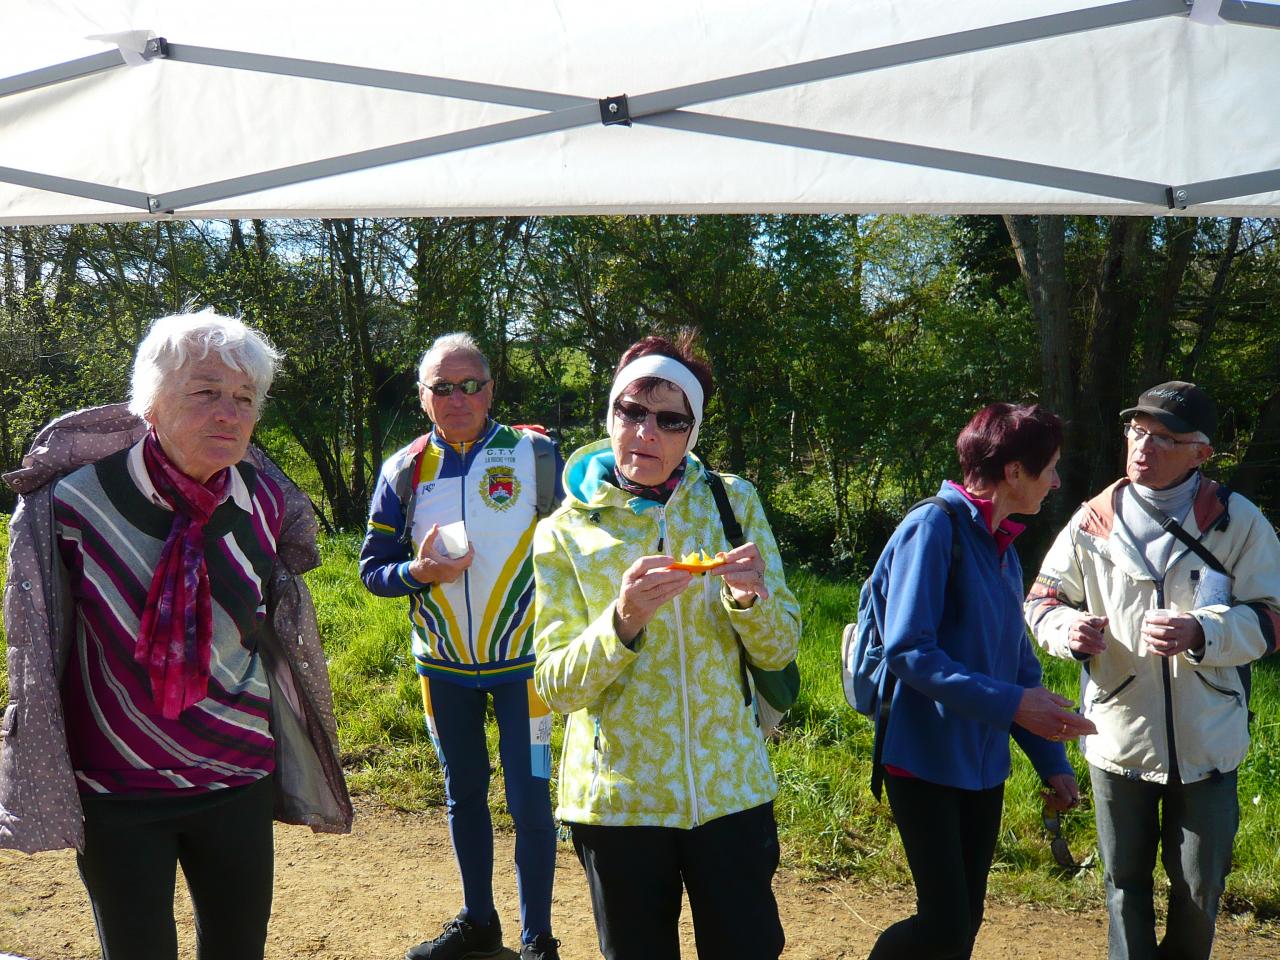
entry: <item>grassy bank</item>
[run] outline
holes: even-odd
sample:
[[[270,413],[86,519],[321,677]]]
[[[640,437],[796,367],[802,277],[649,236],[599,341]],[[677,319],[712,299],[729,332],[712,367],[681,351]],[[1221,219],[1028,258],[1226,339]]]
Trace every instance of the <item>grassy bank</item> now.
[[[868,789],[871,742],[870,725],[845,705],[838,676],[838,648],[841,626],[854,615],[856,585],[798,574],[791,580],[803,606],[805,626],[800,663],[806,687],[781,739],[771,747],[781,789],[777,807],[787,861],[813,873],[853,875],[874,884],[908,882],[905,864],[886,805],[875,802]],[[419,687],[408,660],[403,603],[371,597],[354,576],[358,538],[342,534],[323,541],[324,564],[308,576],[326,642],[346,766],[352,789],[408,809],[443,803],[440,769],[422,725]],[[1280,695],[1280,662],[1274,659],[1254,667],[1254,744],[1240,772],[1241,823],[1229,885],[1229,909],[1275,919],[1280,911]],[[1054,866],[1040,822],[1039,782],[1025,759],[1015,750],[1015,772],[1007,787],[1004,818],[991,885],[993,896],[1101,910],[1102,884],[1099,866],[1070,877]],[[1086,794],[1086,806],[1065,819],[1064,831],[1078,860],[1092,853],[1095,839],[1085,771],[1075,748],[1070,750]],[[1076,695],[1076,671],[1066,662],[1051,660],[1046,663],[1048,685],[1071,698]],[[503,790],[499,774],[490,790],[494,809],[503,810]],[[7,518],[1,518],[0,549],[7,544]],[[6,674],[0,666],[0,701],[6,699]],[[490,729],[490,750],[497,757],[496,729]],[[559,750],[559,728],[552,743]]]

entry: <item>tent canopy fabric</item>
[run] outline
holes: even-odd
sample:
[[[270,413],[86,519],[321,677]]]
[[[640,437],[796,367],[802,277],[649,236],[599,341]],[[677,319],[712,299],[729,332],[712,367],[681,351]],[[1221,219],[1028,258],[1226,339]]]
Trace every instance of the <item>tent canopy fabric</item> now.
[[[0,12],[0,224],[280,216],[799,212],[1020,212],[1276,216],[1280,203],[1280,4],[1255,0],[1130,0],[1101,4],[1069,0],[878,0],[774,3],[757,0],[663,0],[625,7],[578,0],[496,0],[475,6],[406,0],[175,3],[154,0],[7,0]]]

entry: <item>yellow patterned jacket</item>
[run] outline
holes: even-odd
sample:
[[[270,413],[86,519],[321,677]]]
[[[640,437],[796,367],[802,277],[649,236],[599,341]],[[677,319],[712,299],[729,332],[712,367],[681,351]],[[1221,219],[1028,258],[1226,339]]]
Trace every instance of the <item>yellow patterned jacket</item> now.
[[[752,708],[745,702],[738,639],[752,662],[766,669],[780,669],[795,657],[800,634],[799,606],[786,584],[780,557],[758,496],[750,483],[728,474],[724,479],[737,518],[766,561],[769,599],[737,610],[716,576],[704,575],[657,613],[632,651],[615,634],[612,617],[623,572],[642,555],[729,550],[702,463],[690,454],[684,478],[665,507],[634,499],[602,478],[614,463],[608,440],[576,450],[564,469],[566,498],[560,509],[538,526],[534,539],[536,687],[551,708],[568,715],[561,762],[557,816],[566,822],[687,828],[770,801],[778,790]]]

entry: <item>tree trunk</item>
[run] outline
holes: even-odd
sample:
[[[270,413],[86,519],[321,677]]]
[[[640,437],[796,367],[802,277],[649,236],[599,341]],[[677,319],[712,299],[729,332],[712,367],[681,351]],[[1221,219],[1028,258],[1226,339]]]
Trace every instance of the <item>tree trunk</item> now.
[[[1238,245],[1241,228],[1241,218],[1232,218],[1227,243],[1219,262],[1207,301],[1196,321],[1199,328],[1195,345],[1185,361],[1180,378],[1186,381],[1193,381],[1197,366],[1210,341],[1219,317],[1223,294],[1231,267],[1238,252]]]
[[[1146,218],[1114,217],[1110,219],[1107,247],[1096,278],[1086,358],[1080,377],[1080,402],[1077,407],[1078,428],[1072,455],[1084,469],[1082,498],[1108,484],[1121,469],[1118,414],[1132,399],[1127,373],[1141,302],[1140,268],[1151,221]]]
[[[1065,247],[1065,219],[1060,215],[1028,216],[1005,215],[1004,219],[1039,331],[1041,370],[1041,404],[1061,417],[1064,425],[1064,446],[1073,446],[1078,433],[1071,347],[1075,339],[1072,335],[1067,293]],[[1086,493],[1088,472],[1075,457],[1065,457],[1060,468],[1063,493],[1047,502],[1048,518],[1055,526],[1063,522]]]
[[[1280,387],[1271,393],[1258,413],[1248,447],[1232,477],[1231,487],[1259,504],[1272,517],[1276,517],[1276,508],[1280,506]]]
[[[1141,368],[1137,385],[1139,391],[1170,379],[1169,358],[1173,336],[1174,305],[1191,259],[1198,223],[1195,219],[1167,218],[1166,244],[1168,255],[1162,280],[1145,315]]]

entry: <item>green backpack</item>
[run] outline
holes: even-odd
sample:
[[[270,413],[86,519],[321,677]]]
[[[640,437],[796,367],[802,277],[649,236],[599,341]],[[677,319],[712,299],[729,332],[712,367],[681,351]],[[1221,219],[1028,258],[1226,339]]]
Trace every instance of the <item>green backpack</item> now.
[[[752,684],[762,703],[756,717],[768,736],[777,728],[783,716],[798,700],[801,684],[800,673],[795,659],[779,670],[766,670],[751,663],[739,641],[739,656],[745,704],[752,706]],[[706,469],[705,473],[706,481],[714,497],[726,538],[734,549],[745,543],[746,539],[735,515],[722,479],[716,472]]]

